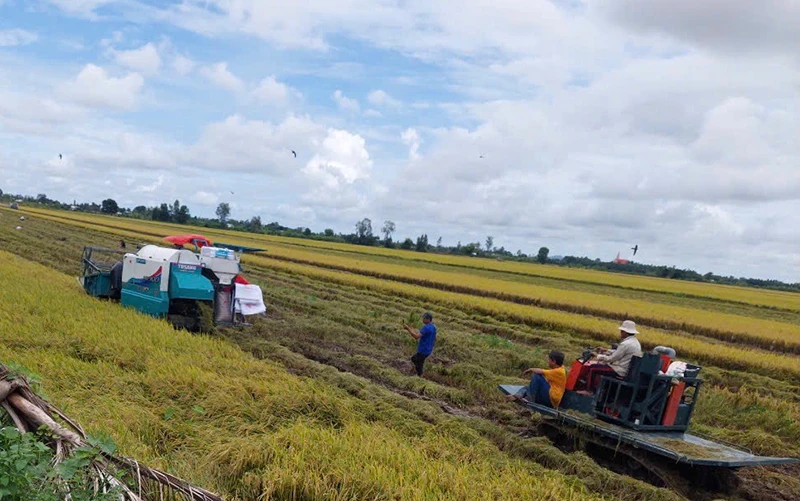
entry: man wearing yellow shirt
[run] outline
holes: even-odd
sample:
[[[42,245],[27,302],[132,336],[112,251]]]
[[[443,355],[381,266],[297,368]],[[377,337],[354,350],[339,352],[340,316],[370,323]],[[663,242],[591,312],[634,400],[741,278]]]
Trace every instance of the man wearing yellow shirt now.
[[[531,375],[531,380],[528,387],[523,387],[517,394],[508,396],[508,400],[515,400],[519,399],[532,402],[550,407],[557,408],[565,391],[566,376],[566,372],[563,366],[564,358],[564,354],[558,351],[554,350],[549,353],[548,360],[549,369],[531,368],[525,370],[522,375],[525,376]]]

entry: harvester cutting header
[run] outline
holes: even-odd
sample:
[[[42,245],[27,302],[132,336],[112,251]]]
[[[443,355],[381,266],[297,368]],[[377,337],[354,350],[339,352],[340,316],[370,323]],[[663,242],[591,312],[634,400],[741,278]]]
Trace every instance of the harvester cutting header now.
[[[82,261],[83,271],[79,280],[86,292],[95,297],[119,300],[122,304],[152,316],[169,319],[174,325],[192,330],[201,330],[204,307],[213,313],[213,323],[221,325],[233,325],[243,323],[244,316],[265,312],[262,293],[258,286],[249,284],[241,274],[241,253],[262,250],[219,243],[215,246],[209,239],[200,235],[178,235],[164,238],[173,244],[173,248],[145,245],[135,253],[125,253],[121,250],[85,247]],[[193,251],[183,247],[188,244],[193,245]]]

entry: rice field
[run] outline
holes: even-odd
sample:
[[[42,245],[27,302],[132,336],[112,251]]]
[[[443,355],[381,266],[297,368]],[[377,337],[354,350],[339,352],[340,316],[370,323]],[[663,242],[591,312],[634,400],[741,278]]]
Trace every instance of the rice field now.
[[[91,409],[102,407],[103,399],[72,390],[78,370],[70,368],[68,382],[60,382],[56,361],[35,365],[38,356],[79,345],[64,358],[102,366],[108,377],[141,383],[145,377],[165,377],[129,355],[117,355],[91,333],[84,344],[79,321],[61,322],[55,314],[36,321],[45,304],[21,306],[37,315],[15,314],[13,322],[36,325],[0,341],[0,356],[17,358],[43,376],[48,394],[64,399],[86,425],[108,429],[130,453],[157,466],[177,464],[182,475],[239,499],[256,499],[259,491],[280,499],[370,499],[480,499],[483,492],[495,492],[491,499],[531,495],[529,490],[504,491],[503,482],[516,482],[515,476],[493,483],[486,477],[499,469],[552,480],[553,484],[531,486],[564,498],[677,499],[676,493],[609,472],[580,453],[564,454],[530,432],[538,420],[504,401],[495,385],[518,382],[521,369],[544,364],[547,351],[556,348],[572,359],[588,346],[604,345],[617,339],[616,328],[624,314],[575,302],[520,301],[527,295],[565,293],[557,284],[537,289],[532,273],[426,262],[443,256],[366,256],[377,249],[333,250],[328,242],[287,242],[266,236],[58,212],[27,213],[23,231],[6,228],[4,217],[20,213],[0,209],[0,248],[47,266],[36,272],[76,275],[83,244],[114,247],[120,236],[131,242],[157,242],[166,234],[197,232],[222,241],[268,249],[243,260],[246,275],[263,288],[270,313],[249,329],[218,333],[224,340],[178,334],[182,342],[214,343],[226,361],[213,361],[204,353],[195,368],[181,364],[181,373],[206,372],[185,401],[163,382],[156,387],[160,407],[146,407],[140,428],[131,431],[107,418],[91,423]],[[752,328],[730,337],[665,323],[641,328],[643,345],[672,345],[683,359],[703,364],[704,386],[691,429],[762,453],[800,456],[800,359],[775,335],[759,338]],[[305,396],[309,384],[328,397],[307,411],[314,417],[306,429],[303,411],[257,411],[249,400],[244,411],[236,403],[231,425],[224,421],[224,406],[209,403],[218,395],[210,382],[239,360],[245,356],[247,369],[233,371],[236,382],[223,387],[237,395],[236,384],[288,384]],[[705,311],[712,319],[716,313],[796,327],[790,310],[750,289],[737,300],[717,298],[719,286],[703,296],[653,291],[641,295],[712,304]],[[433,311],[441,334],[423,379],[410,375],[413,341],[399,327],[399,320],[413,318],[425,309]],[[733,499],[793,499],[800,490],[794,471],[742,471],[743,488]],[[153,422],[173,398],[184,417],[197,424],[214,416],[214,432],[184,426],[151,437]],[[405,460],[425,463],[432,457],[443,472],[438,484],[423,484],[434,494],[424,497],[408,485]],[[103,316],[97,323],[115,331],[118,306],[84,298],[72,279],[66,278],[83,317]],[[583,277],[563,281],[579,289],[581,299],[632,290],[616,285],[599,285]],[[174,331],[168,329],[133,339],[134,353]],[[124,329],[120,328],[114,343],[123,343],[129,315],[150,325],[165,325],[127,311]],[[108,401],[114,412],[121,412],[130,396],[114,394]],[[375,444],[385,443],[390,450],[409,457],[388,460]],[[272,450],[284,446],[287,439],[299,454],[281,456]],[[138,406],[154,389],[149,385],[134,394]],[[212,448],[196,442],[217,433],[222,433]],[[215,412],[194,417],[191,402]],[[4,322],[11,297],[0,298]],[[67,332],[52,339],[30,332]],[[515,297],[499,295],[504,280]],[[281,397],[270,393],[269,406],[277,406]],[[463,280],[464,290],[453,287],[449,280]],[[423,281],[435,265],[436,280]],[[521,264],[488,261],[489,265],[516,266]],[[431,434],[420,434],[417,425],[432,429]],[[437,447],[423,447],[428,438],[435,441]],[[413,475],[430,475],[421,469],[413,469]],[[777,497],[760,497],[764,492],[779,493]],[[136,422],[134,410],[123,411]],[[469,491],[466,481],[482,490]]]
[[[377,247],[356,246],[339,243],[265,235],[248,235],[248,239],[269,243],[279,243],[316,249],[335,250],[351,253],[390,257],[407,261],[422,261],[463,268],[473,268],[527,275],[553,278],[561,280],[597,284],[635,290],[650,291],[689,297],[701,297],[800,312],[800,295],[788,292],[767,290],[755,290],[750,288],[628,275],[592,270],[566,268],[529,263],[506,262],[488,259],[422,253]],[[100,215],[57,212],[38,209],[26,209],[26,211],[46,215],[56,215],[60,218],[113,225],[120,228],[143,229],[142,222]],[[187,226],[157,222],[144,222],[149,229],[161,229],[164,234],[186,231]],[[202,229],[215,239],[243,235],[238,232],[222,230]]]
[[[314,255],[308,252],[287,250],[278,246],[270,246],[265,253],[244,256],[243,264],[255,263],[345,283],[352,283],[398,294],[411,294],[424,300],[456,302],[490,315],[498,315],[539,326],[569,329],[588,334],[605,342],[613,342],[617,336],[616,327],[623,318],[632,318],[644,325],[654,325],[662,328],[645,329],[640,337],[648,346],[667,345],[698,361],[711,361],[727,368],[751,368],[765,374],[775,370],[800,378],[800,359],[794,354],[800,346],[800,323],[793,321],[778,322],[752,317],[629,301],[619,301],[613,297],[582,293],[560,294],[570,302],[572,308],[565,308],[549,299],[541,300],[541,288],[519,287],[519,283],[481,280],[472,288],[463,285],[468,278],[450,274],[445,284],[429,279],[432,271],[386,265],[384,272],[369,262],[350,260],[347,266],[336,266],[326,254]],[[149,238],[156,242],[162,237],[175,231],[175,225],[121,219],[53,212],[48,212],[45,217],[81,227],[97,229],[129,238]],[[228,243],[250,246],[260,246],[259,236],[235,232],[206,231],[196,228],[177,226],[183,232],[191,231],[200,232],[212,238],[225,237]],[[519,301],[520,297],[503,291],[504,286],[510,291],[522,289],[528,292],[527,301]],[[696,319],[694,325],[681,321],[680,313]],[[543,294],[557,294],[563,291],[549,289]],[[761,291],[753,289],[750,294],[759,295]],[[654,311],[658,312],[658,319],[649,315]],[[617,312],[603,310],[601,304]]]

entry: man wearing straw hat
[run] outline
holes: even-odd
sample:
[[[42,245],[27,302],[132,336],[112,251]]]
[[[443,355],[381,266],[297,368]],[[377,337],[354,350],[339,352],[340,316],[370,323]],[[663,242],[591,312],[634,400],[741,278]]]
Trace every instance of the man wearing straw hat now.
[[[620,336],[621,340],[616,349],[610,352],[603,354],[597,355],[597,361],[612,369],[617,376],[623,378],[627,375],[631,360],[633,356],[642,356],[641,344],[635,335],[638,334],[635,323],[630,320],[625,320],[619,327]]]

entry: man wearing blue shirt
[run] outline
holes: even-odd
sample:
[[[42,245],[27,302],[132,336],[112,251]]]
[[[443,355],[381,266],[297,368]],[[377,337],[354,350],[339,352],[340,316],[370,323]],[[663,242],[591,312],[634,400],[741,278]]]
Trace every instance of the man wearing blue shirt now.
[[[406,330],[414,339],[418,340],[417,353],[410,358],[416,370],[417,376],[422,376],[424,363],[427,357],[432,353],[435,343],[437,331],[436,327],[433,323],[431,313],[427,312],[422,316],[423,326],[419,331],[417,331],[405,323],[403,325]]]

